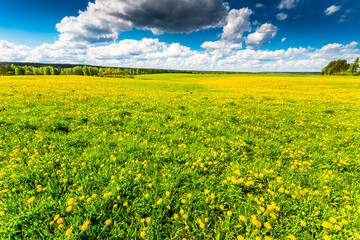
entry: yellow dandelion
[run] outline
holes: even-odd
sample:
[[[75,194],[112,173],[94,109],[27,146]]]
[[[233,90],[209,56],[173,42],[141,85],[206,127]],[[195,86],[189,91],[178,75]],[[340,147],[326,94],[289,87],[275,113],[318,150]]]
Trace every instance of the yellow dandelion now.
[[[265,221],[264,226],[269,230],[272,228],[270,224],[271,223],[266,222]]]
[[[178,214],[174,214],[173,218],[176,219],[180,216]]]
[[[67,205],[72,205],[74,202],[74,198],[70,198],[67,202]]]
[[[205,194],[209,194],[210,192],[207,188],[204,192]]]
[[[56,222],[58,224],[60,224],[64,222],[64,219],[63,218],[59,218]]]
[[[322,238],[325,240],[331,240],[330,236],[326,235]]]
[[[328,229],[332,227],[331,223],[327,222],[322,222],[322,225],[323,227]]]
[[[334,217],[330,217],[329,220],[331,223],[336,223],[337,221]]]
[[[140,233],[140,237],[142,238],[145,237],[146,233],[147,232],[143,231]]]
[[[73,230],[72,229],[68,229],[68,231],[67,229],[65,233],[67,237],[70,237],[71,233],[72,235]]]
[[[32,197],[27,200],[28,203],[32,203],[35,199],[35,197]]]
[[[128,202],[126,202],[122,205],[125,207],[129,206],[128,205]]]
[[[306,222],[302,220],[303,221],[300,221],[301,226],[305,227],[306,226]]]
[[[60,224],[58,227],[58,229],[62,229],[63,228],[63,224]]]
[[[233,213],[231,213],[233,212],[229,210],[228,212],[227,210],[227,214],[230,218],[231,217]]]
[[[192,196],[192,194],[190,193],[186,196],[189,198],[193,197]]]
[[[221,204],[219,208],[222,210],[224,210],[224,206],[222,205]]]
[[[291,235],[287,237],[291,240],[296,240],[296,237],[293,235]]]
[[[261,225],[261,221],[260,223],[256,218],[255,220],[253,217],[252,222],[255,226],[259,228],[260,226],[261,228],[262,223]]]
[[[160,205],[163,201],[163,199],[161,198],[157,201],[157,205]]]
[[[166,191],[166,196],[170,196],[170,191]]]
[[[82,231],[86,231],[88,228],[90,224],[90,221],[86,221],[82,226],[81,229]]]
[[[215,199],[216,195],[215,197],[215,194],[211,194],[211,199]]]
[[[148,198],[149,196],[148,192],[146,195],[145,193],[145,198]]]
[[[4,211],[0,211],[0,216],[4,216],[5,212]]]
[[[151,217],[147,217],[146,220],[147,223],[150,223],[151,221]]]
[[[237,240],[245,240],[243,239],[245,238],[240,235],[238,235],[237,238]]]
[[[67,212],[69,212],[74,208],[72,206],[68,206],[66,209]]]
[[[105,226],[106,224],[107,226],[111,224],[111,220],[109,219],[108,218],[105,222]]]
[[[242,215],[238,218],[242,221],[245,222],[246,221],[246,217]]]

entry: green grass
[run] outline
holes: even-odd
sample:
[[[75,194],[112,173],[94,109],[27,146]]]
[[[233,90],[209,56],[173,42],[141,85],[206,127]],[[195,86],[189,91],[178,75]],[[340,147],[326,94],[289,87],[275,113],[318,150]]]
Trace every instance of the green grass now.
[[[356,239],[360,231],[360,78],[283,75],[213,75],[165,74],[137,76],[133,79],[45,76],[0,77],[0,239],[238,239],[239,235],[246,239],[292,239],[322,239],[328,236],[332,239]],[[87,220],[91,222],[86,230],[80,229]],[[57,214],[64,222],[52,222]],[[72,230],[70,237],[65,236],[68,229]],[[269,230],[265,226],[266,222],[272,226]],[[104,223],[109,219],[110,225]]]

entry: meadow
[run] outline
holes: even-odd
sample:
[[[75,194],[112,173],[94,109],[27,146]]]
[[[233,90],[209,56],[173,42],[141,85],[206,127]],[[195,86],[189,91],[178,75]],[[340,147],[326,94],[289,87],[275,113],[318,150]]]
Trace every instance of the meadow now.
[[[283,239],[360,239],[360,79],[356,77],[285,75],[223,75],[161,74],[155,75],[139,75],[132,79],[71,76],[22,76],[0,77],[0,239],[222,239],[252,239],[256,240]]]

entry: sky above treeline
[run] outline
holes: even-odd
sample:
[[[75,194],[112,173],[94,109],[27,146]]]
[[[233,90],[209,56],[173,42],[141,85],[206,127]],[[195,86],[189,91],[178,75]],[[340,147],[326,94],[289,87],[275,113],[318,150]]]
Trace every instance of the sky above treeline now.
[[[184,0],[96,0],[92,1],[82,0],[14,0],[2,2],[0,9],[0,61],[12,61],[85,64],[122,67],[182,69],[187,70],[238,71],[254,72],[269,71],[320,71],[330,60],[343,59],[351,61],[360,56],[360,0],[354,0]]]

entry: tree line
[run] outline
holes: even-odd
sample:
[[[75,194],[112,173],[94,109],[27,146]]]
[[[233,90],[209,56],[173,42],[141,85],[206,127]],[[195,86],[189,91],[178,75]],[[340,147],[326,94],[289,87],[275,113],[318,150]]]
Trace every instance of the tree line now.
[[[322,75],[343,75],[360,76],[360,69],[359,58],[358,58],[352,63],[348,63],[347,60],[341,60],[331,61],[322,71]]]
[[[21,66],[12,64],[10,65],[0,65],[0,75],[6,76],[19,75],[72,75],[87,76],[110,77],[130,77],[134,75],[148,74],[165,73],[170,73],[175,72],[171,70],[153,69],[133,69],[127,68],[123,69],[119,68],[102,67],[82,66],[78,66],[66,68],[58,68],[51,66],[44,66],[40,67],[30,66]]]

